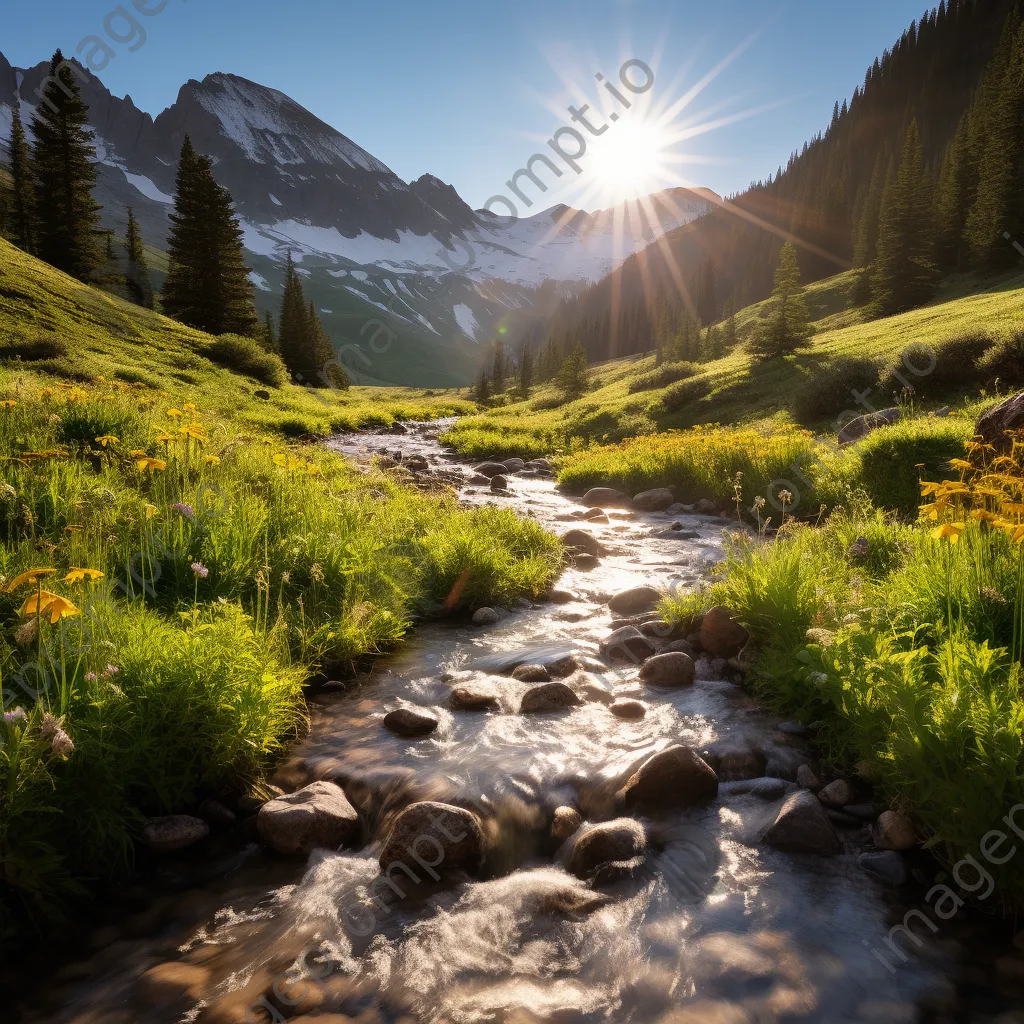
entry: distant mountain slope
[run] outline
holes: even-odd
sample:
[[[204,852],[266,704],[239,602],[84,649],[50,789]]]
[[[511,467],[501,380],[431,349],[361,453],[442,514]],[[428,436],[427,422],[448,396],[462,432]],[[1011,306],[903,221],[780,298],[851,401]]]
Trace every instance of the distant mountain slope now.
[[[854,236],[874,174],[884,182],[891,158],[898,163],[904,134],[912,118],[918,120],[928,173],[937,182],[942,158],[994,52],[1014,0],[943,0],[940,6],[913,24],[893,47],[876,60],[850,102],[837,103],[831,125],[794,154],[785,169],[703,217],[668,233],[659,243],[630,258],[592,290],[566,304],[551,321],[550,331],[555,337],[581,336],[595,359],[648,350],[661,329],[660,318],[675,327],[688,309],[698,311],[705,323],[719,319],[727,308],[739,309],[770,294],[778,251],[787,237],[797,242],[804,281],[817,280],[850,268],[854,258]]]
[[[677,189],[654,196],[649,210],[619,208],[591,214],[559,206],[509,224],[489,214],[473,211],[451,186],[428,174],[407,184],[378,159],[281,92],[227,73],[184,84],[174,104],[154,119],[126,98],[113,97],[97,78],[84,71],[82,91],[96,135],[98,166],[97,196],[105,225],[123,235],[128,205],[133,206],[146,241],[160,249],[165,245],[179,151],[186,132],[198,151],[214,157],[216,178],[231,191],[241,219],[261,307],[276,310],[282,280],[281,265],[290,253],[299,264],[331,336],[357,376],[433,386],[470,382],[477,368],[479,343],[488,340],[496,323],[523,310],[550,313],[551,291],[537,292],[546,281],[564,282],[565,295],[602,278],[626,258],[669,231],[707,212],[714,197]],[[14,70],[0,54],[0,147],[9,134],[11,111],[17,101],[28,125],[48,66]],[[370,345],[384,323],[388,344]]]

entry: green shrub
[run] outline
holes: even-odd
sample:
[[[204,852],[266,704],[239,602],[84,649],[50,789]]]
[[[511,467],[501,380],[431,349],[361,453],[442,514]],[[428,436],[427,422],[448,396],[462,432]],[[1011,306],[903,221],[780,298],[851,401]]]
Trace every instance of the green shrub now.
[[[284,364],[279,356],[264,349],[260,343],[253,339],[235,335],[224,335],[217,338],[204,353],[208,358],[219,365],[253,378],[271,387],[279,388],[287,382],[288,376]]]
[[[686,379],[671,386],[662,394],[661,403],[666,412],[678,412],[706,397],[712,390],[712,382],[710,378],[704,376]]]
[[[984,379],[990,382],[998,381],[1016,387],[1024,384],[1024,331],[1016,331],[997,344],[986,354],[981,363],[981,369]]]
[[[858,453],[861,461],[860,483],[875,504],[914,518],[921,503],[919,481],[948,479],[957,474],[949,468],[950,459],[963,457],[965,443],[973,436],[973,427],[967,421],[950,418],[921,417],[902,421],[875,431],[858,444]]]
[[[664,388],[670,385],[692,377],[702,370],[699,366],[691,362],[682,361],[668,363],[635,377],[629,384],[629,392],[633,393]]]
[[[857,400],[853,392],[862,393],[869,392],[878,385],[881,367],[877,360],[861,357],[838,357],[810,376],[798,389],[793,397],[792,408],[794,414],[800,422],[809,423],[817,422],[840,414],[847,410],[857,408]]]
[[[53,332],[45,332],[31,337],[15,338],[5,341],[0,350],[0,359],[7,360],[18,358],[24,361],[58,360],[68,357],[71,351],[70,347],[65,339]]]
[[[901,360],[889,365],[883,373],[882,388],[888,394],[897,397],[908,387],[915,396],[936,397],[961,391],[983,380],[982,358],[994,343],[990,335],[982,331],[966,333],[946,339],[931,346],[922,343],[912,344],[904,350]]]

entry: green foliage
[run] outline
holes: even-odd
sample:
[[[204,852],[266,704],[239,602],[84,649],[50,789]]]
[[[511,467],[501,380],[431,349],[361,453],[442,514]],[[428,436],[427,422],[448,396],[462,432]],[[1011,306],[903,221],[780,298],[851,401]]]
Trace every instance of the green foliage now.
[[[869,394],[878,385],[881,368],[879,362],[871,358],[856,356],[841,356],[827,362],[820,370],[813,371],[794,393],[792,408],[794,414],[801,423],[812,423],[836,416],[846,411],[858,408],[856,395]]]
[[[713,388],[712,380],[705,375],[685,379],[667,388],[661,396],[661,405],[669,413],[677,412],[688,408],[710,394]]]
[[[8,141],[11,181],[7,233],[13,243],[25,251],[33,251],[35,236],[33,189],[31,163],[31,157],[20,113],[20,105],[14,104],[11,133]]]
[[[960,393],[983,379],[982,358],[993,345],[993,341],[986,331],[974,330],[941,340],[931,345],[911,345],[901,355],[901,360],[883,371],[882,388],[886,393],[898,397],[904,389],[911,390],[915,396],[938,397]]]
[[[752,355],[759,360],[776,359],[806,346],[813,332],[809,322],[809,314],[801,278],[796,247],[788,240],[781,249],[777,266],[769,316],[749,345]]]
[[[577,341],[572,353],[567,357],[558,374],[557,383],[566,400],[571,401],[579,398],[588,390],[590,379],[587,354],[581,342]]]
[[[70,348],[66,340],[54,332],[45,332],[27,337],[13,337],[6,339],[0,347],[0,359],[9,360],[17,358],[27,362],[64,358],[70,354]]]
[[[665,388],[672,384],[690,378],[701,371],[701,367],[691,362],[668,362],[648,372],[636,376],[629,384],[629,392],[634,393]]]
[[[998,382],[1014,387],[1024,385],[1024,331],[1014,331],[988,351],[980,364],[981,377],[987,381]]]
[[[287,372],[281,358],[273,352],[268,351],[255,339],[230,334],[219,337],[210,345],[205,354],[215,363],[251,377],[271,387],[279,388],[287,382]]]

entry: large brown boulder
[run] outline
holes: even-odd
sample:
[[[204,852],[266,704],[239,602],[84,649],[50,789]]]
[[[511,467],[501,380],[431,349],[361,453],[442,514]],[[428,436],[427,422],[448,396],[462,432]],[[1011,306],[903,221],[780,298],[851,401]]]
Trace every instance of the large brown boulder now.
[[[599,869],[607,865],[622,864],[632,861],[643,853],[647,843],[645,830],[639,822],[628,817],[592,826],[582,831],[574,843],[568,858],[567,868],[570,873],[582,879],[590,877]]]
[[[616,595],[608,602],[608,606],[614,614],[626,618],[649,611],[655,607],[662,599],[662,593],[652,586],[644,585],[623,592]]]
[[[406,707],[397,709],[386,714],[383,719],[383,724],[389,731],[403,738],[418,738],[429,734],[437,729],[439,722],[436,716],[426,711]]]
[[[982,415],[977,422],[975,431],[985,442],[994,446],[998,452],[1006,452],[1011,446],[1011,440],[1007,435],[1007,431],[1018,431],[1024,429],[1024,391],[1006,399]]]
[[[553,681],[532,686],[524,693],[521,701],[520,710],[521,714],[534,713],[542,713],[556,711],[577,706],[584,702],[568,684],[558,681]]]
[[[613,507],[628,507],[630,503],[629,497],[622,492],[611,488],[601,487],[596,487],[587,491],[583,499],[583,503],[590,507],[604,508]]]
[[[869,413],[852,420],[843,427],[838,436],[838,441],[841,446],[849,445],[861,439],[877,429],[894,424],[901,418],[902,413],[897,407]]]
[[[633,497],[632,504],[635,509],[652,512],[665,510],[675,503],[674,494],[667,488],[658,488],[641,492]]]
[[[664,688],[674,688],[691,686],[695,678],[695,664],[691,657],[681,652],[659,654],[646,661],[640,671],[640,679],[644,684]]]
[[[270,801],[260,809],[257,819],[258,831],[265,842],[278,852],[288,855],[308,855],[313,849],[321,847],[335,850],[344,845],[353,845],[360,835],[360,824],[358,815],[339,786],[331,782],[318,781],[302,789]]]
[[[599,649],[602,657],[612,663],[628,663],[639,664],[655,654],[655,648],[651,641],[634,626],[625,626],[616,630],[599,643]]]
[[[597,557],[602,553],[602,547],[599,541],[592,535],[582,530],[570,530],[561,538],[564,545],[571,550]]]
[[[480,823],[475,814],[463,808],[439,802],[424,801],[412,804],[397,816],[378,859],[383,873],[394,865],[403,865],[421,881],[458,870],[476,873],[483,861],[484,839]]]
[[[715,657],[728,659],[737,656],[745,646],[749,638],[748,630],[736,621],[731,610],[724,606],[716,606],[705,614],[700,629],[700,642],[705,651]]]
[[[496,689],[488,683],[468,683],[453,688],[450,697],[450,708],[457,711],[490,711],[501,709]]]
[[[627,781],[620,794],[623,804],[630,808],[638,806],[644,807],[679,808],[705,803],[716,798],[718,791],[718,779],[714,770],[689,747],[677,745],[653,755]]]
[[[774,821],[761,838],[766,844],[791,852],[805,852],[829,857],[839,851],[839,843],[826,813],[818,799],[809,790],[800,790],[787,798]]]

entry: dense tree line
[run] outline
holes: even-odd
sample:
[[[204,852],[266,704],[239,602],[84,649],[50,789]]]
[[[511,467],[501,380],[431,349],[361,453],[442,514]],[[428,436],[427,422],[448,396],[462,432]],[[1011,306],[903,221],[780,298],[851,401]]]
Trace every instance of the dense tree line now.
[[[830,126],[794,153],[786,166],[711,213],[668,234],[664,241],[629,258],[617,271],[579,297],[563,304],[545,328],[533,324],[529,337],[518,338],[540,353],[552,344],[564,352],[569,339],[581,338],[592,360],[650,351],[698,359],[730,348],[729,314],[771,294],[783,244],[794,242],[803,281],[813,281],[853,267],[859,270],[850,300],[885,316],[928,300],[942,274],[967,269],[1000,270],[1019,258],[1006,237],[1024,233],[1024,194],[1018,186],[1024,166],[1024,44],[1016,0],[945,0],[910,26],[897,43],[874,62],[850,101],[835,104]],[[720,338],[709,345],[707,331],[719,323]]]

